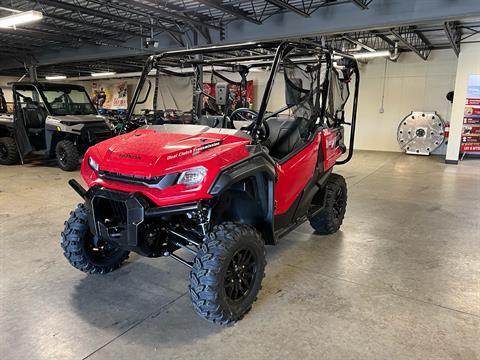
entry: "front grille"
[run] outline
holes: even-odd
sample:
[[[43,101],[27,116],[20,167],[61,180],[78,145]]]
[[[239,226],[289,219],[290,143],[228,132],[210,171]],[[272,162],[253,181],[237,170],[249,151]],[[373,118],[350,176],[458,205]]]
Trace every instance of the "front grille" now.
[[[110,200],[112,212],[114,218],[118,218],[121,222],[127,222],[127,211],[125,203],[123,202],[118,201]]]
[[[145,184],[149,185],[153,185],[157,184],[161,181],[164,176],[151,177],[147,177],[132,175],[123,174],[102,170],[101,169],[98,173],[101,178],[113,181],[121,182],[130,184],[145,185]]]
[[[96,197],[93,201],[94,211],[96,220],[106,224],[118,225],[127,223],[127,210],[126,203],[122,201],[113,200],[102,197]]]

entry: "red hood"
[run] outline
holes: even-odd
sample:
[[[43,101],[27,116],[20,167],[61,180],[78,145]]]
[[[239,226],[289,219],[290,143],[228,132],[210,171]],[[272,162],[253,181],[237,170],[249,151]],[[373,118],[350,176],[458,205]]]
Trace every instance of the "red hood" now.
[[[226,129],[213,129],[208,127],[196,125],[162,125],[138,130],[103,142],[95,146],[99,158],[100,168],[110,171],[147,176],[154,176],[169,172],[174,168],[199,165],[203,162],[221,154],[234,147],[247,145],[251,141],[244,133]],[[228,164],[228,156],[224,161]]]

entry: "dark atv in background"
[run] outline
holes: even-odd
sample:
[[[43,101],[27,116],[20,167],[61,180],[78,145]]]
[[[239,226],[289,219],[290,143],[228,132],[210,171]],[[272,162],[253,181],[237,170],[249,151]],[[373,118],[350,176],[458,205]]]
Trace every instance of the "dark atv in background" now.
[[[149,257],[169,256],[190,268],[190,294],[195,311],[202,317],[217,324],[229,324],[241,319],[251,307],[260,289],[266,264],[265,245],[274,245],[281,238],[306,221],[320,234],[332,234],[340,228],[346,211],[347,189],[343,176],[332,173],[334,165],[346,163],[352,157],[359,81],[357,62],[350,55],[335,53],[314,42],[252,43],[167,52],[148,58],[126,118],[132,116],[151,70],[156,70],[153,123],[90,147],[82,163],[81,174],[89,190],[73,179],[69,183],[84,201],[71,213],[63,231],[61,243],[65,256],[72,266],[88,274],[105,274],[118,268],[128,257],[130,251]],[[158,108],[157,91],[165,72],[170,76],[190,76],[193,84],[193,108],[183,124],[164,116]],[[232,93],[243,95],[249,70],[262,67],[269,75],[257,110],[244,99],[232,101]],[[216,83],[215,95],[205,94],[202,86],[203,71],[217,67],[226,83]],[[345,118],[345,105],[350,96],[349,86],[354,83],[353,105],[349,124]],[[231,76],[240,77],[240,90],[230,91]],[[351,125],[349,148],[344,143],[344,124]],[[202,108],[206,96],[212,103],[208,115]],[[178,73],[171,69],[166,72],[165,64],[179,64]],[[239,56],[225,57],[225,53]]]
[[[25,156],[33,152],[41,152],[49,157],[57,159],[59,167],[67,172],[77,169],[81,158],[88,147],[113,136],[112,128],[105,118],[98,114],[83,86],[76,85],[34,82],[30,83],[22,82],[12,84],[14,107],[13,113],[0,114],[0,164],[7,165],[12,165],[24,160]]]

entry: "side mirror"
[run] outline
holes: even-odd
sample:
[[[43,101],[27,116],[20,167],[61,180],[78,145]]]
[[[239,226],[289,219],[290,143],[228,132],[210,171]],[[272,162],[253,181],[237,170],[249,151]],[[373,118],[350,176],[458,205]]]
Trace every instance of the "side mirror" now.
[[[138,101],[137,100],[137,104],[142,104],[146,102],[150,93],[152,85],[150,80],[148,79],[147,78],[148,84],[148,88],[146,93],[143,99]]]

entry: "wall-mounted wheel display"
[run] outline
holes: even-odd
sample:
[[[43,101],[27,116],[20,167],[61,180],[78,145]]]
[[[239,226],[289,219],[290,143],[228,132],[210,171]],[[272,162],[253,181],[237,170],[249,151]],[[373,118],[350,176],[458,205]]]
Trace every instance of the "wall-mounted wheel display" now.
[[[445,141],[445,123],[436,112],[417,112],[415,111],[404,118],[400,123],[397,130],[397,140],[401,149],[405,151],[407,154],[428,155],[440,146]]]

